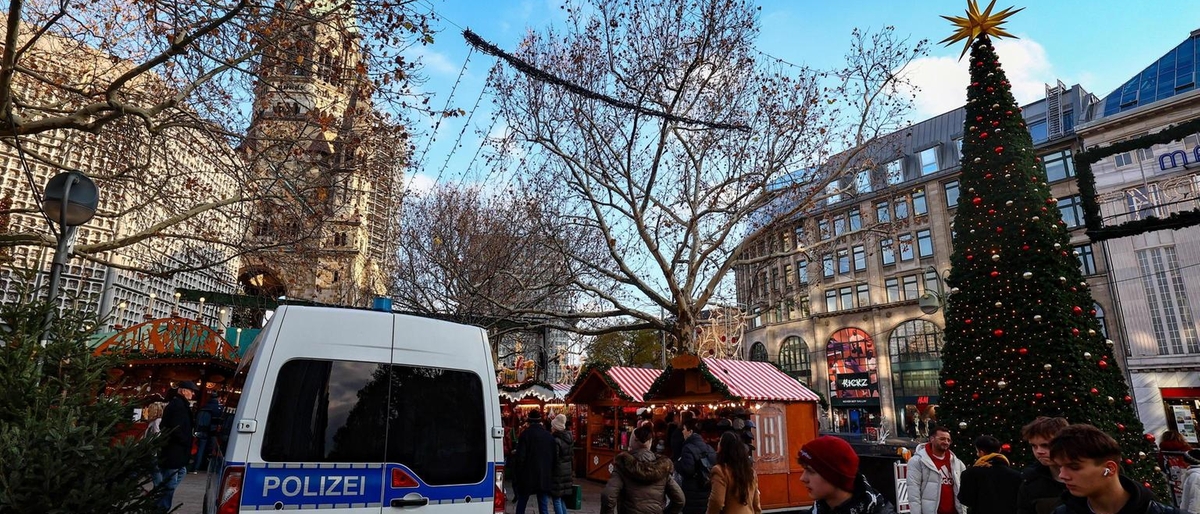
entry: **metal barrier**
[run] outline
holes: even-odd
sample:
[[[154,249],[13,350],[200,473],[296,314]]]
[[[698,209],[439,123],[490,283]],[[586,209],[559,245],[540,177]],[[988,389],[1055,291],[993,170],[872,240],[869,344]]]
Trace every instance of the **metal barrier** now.
[[[870,484],[890,502],[896,506],[898,514],[909,512],[903,483],[906,464],[900,457],[892,455],[859,455],[859,470]]]

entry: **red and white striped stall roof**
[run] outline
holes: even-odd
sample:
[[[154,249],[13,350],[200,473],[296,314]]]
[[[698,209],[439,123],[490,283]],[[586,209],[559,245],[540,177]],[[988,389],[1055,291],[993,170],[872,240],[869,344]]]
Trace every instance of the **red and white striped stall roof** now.
[[[573,384],[565,384],[558,383],[554,384],[550,384],[555,394],[556,398],[560,399],[564,399],[569,391],[572,389]]]
[[[638,402],[642,402],[645,395],[663,370],[656,369],[627,367],[612,367],[607,372],[608,376],[616,383],[620,390]]]
[[[775,366],[768,362],[705,358],[703,361],[709,372],[724,383],[732,395],[747,400],[780,401],[819,401],[819,397],[796,379],[778,370]]]

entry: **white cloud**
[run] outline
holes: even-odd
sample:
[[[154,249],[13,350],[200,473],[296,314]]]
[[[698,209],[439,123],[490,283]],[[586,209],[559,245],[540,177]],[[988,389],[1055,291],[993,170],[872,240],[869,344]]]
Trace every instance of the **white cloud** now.
[[[455,77],[459,73],[461,66],[453,63],[445,54],[432,50],[431,46],[423,45],[415,45],[405,52],[408,57],[417,61],[423,65],[423,71],[429,74],[450,76]]]
[[[408,194],[422,194],[431,191],[435,184],[434,179],[422,173],[415,173],[406,179],[405,185]]]
[[[955,109],[965,104],[969,78],[967,56],[961,61],[953,57],[924,57],[913,61],[906,70],[906,75],[919,90],[916,95],[912,116],[915,121],[926,119]],[[1020,106],[1045,97],[1045,84],[1052,83],[1057,79],[1043,47],[1032,39],[998,40],[995,46],[1004,70],[1012,86],[1013,94]]]

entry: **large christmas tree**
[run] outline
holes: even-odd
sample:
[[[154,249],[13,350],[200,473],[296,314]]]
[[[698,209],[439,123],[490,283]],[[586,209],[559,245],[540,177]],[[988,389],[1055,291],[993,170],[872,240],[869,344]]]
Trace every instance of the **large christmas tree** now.
[[[981,434],[991,434],[1005,443],[1012,459],[1025,465],[1034,461],[1020,434],[1021,427],[1038,416],[1063,416],[1072,423],[1090,423],[1111,434],[1122,444],[1125,473],[1163,492],[1165,483],[1155,469],[1153,436],[1144,433],[1114,354],[1114,345],[1101,334],[1090,293],[1070,244],[1069,234],[1047,182],[1044,167],[1034,152],[1032,142],[990,37],[1010,36],[998,26],[1013,10],[991,13],[992,6],[981,12],[972,0],[968,18],[950,18],[961,30],[946,41],[966,40],[970,50],[970,76],[962,152],[961,198],[954,222],[954,251],[948,283],[952,287],[947,306],[939,420],[954,431],[959,456],[973,455],[972,441]]]

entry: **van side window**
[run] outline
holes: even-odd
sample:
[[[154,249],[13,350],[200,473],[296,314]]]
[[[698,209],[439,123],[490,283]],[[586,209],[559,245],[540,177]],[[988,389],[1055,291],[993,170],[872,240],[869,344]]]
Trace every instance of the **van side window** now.
[[[387,364],[340,361],[310,360],[294,360],[285,363],[279,371],[263,437],[262,459],[269,462],[383,462],[386,427],[387,399],[390,378]]]
[[[301,359],[287,362],[280,368],[263,438],[262,459],[269,462],[385,462],[404,464],[428,485],[473,484],[484,480],[488,469],[486,413],[482,379],[474,372],[402,365]]]

